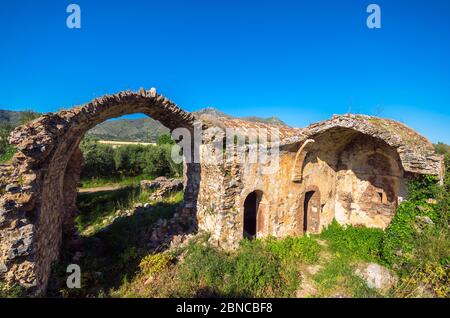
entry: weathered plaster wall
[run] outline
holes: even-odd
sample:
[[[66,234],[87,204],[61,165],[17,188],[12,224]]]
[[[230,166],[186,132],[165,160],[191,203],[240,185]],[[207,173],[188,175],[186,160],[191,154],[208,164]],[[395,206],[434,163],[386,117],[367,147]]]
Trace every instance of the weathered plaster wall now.
[[[415,172],[432,171],[439,176],[439,166],[440,158],[428,152],[421,163],[409,153],[407,159],[402,151],[377,136],[371,135],[354,127],[341,126],[337,125],[323,130],[313,129],[314,133],[303,131],[301,142],[282,143],[278,170],[273,174],[262,174],[263,165],[259,163],[239,162],[230,158],[226,164],[214,164],[203,170],[198,206],[199,211],[209,211],[198,213],[200,228],[211,232],[213,240],[226,247],[234,247],[243,236],[244,204],[246,197],[253,191],[262,192],[262,197],[259,207],[257,221],[257,237],[272,235],[278,237],[303,234],[305,218],[304,209],[305,194],[314,190],[313,209],[319,213],[312,218],[307,216],[307,232],[318,232],[331,223],[334,218],[342,224],[363,225],[370,227],[384,228],[390,223],[398,203],[405,195],[405,187],[406,177],[403,167],[408,167],[408,176],[413,175],[412,161],[420,169]],[[420,145],[421,149],[428,149],[429,145]],[[426,159],[432,166],[427,166]]]
[[[342,224],[362,225],[372,227],[385,228],[391,221],[398,203],[398,197],[404,196],[404,187],[403,170],[397,153],[383,142],[379,140],[373,140],[365,135],[351,141],[339,155],[338,172],[336,186],[337,191],[336,196],[335,217]]]

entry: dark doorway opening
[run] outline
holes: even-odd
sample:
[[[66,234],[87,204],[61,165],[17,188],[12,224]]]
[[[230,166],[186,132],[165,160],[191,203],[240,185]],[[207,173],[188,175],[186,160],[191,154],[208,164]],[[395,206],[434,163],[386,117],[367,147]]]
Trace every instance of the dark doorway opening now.
[[[258,191],[254,191],[249,194],[245,200],[244,205],[244,217],[243,234],[244,238],[251,239],[255,239],[257,232],[257,224],[259,205],[262,197],[262,193]]]
[[[313,191],[308,191],[310,192],[306,192],[305,197],[303,211],[304,211],[303,222],[303,231],[305,234],[308,230],[308,217],[309,213],[308,213],[310,205],[311,198],[312,198],[315,192]]]
[[[303,233],[319,233],[320,217],[321,206],[320,203],[320,196],[318,192],[314,191],[307,191],[305,195],[303,207]]]

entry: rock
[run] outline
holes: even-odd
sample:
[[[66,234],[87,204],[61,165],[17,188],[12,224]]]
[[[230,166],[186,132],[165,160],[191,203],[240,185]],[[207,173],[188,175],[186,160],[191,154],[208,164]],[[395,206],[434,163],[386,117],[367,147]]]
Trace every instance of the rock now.
[[[17,249],[10,249],[7,254],[7,260],[11,260],[17,257],[18,256],[17,253]]]
[[[6,216],[7,212],[6,210],[0,209],[0,226],[3,225],[3,224],[6,220]]]
[[[417,209],[422,212],[426,212],[428,209],[425,207],[420,205],[415,207],[417,208]]]
[[[4,263],[0,262],[0,273],[3,273],[7,272],[8,268],[7,267]]]
[[[144,180],[140,182],[140,185],[143,190],[150,190],[154,191],[149,199],[152,201],[159,201],[166,195],[171,192],[179,191],[183,189],[183,179],[170,179],[163,177],[159,177],[153,180]]]
[[[5,188],[6,193],[7,192],[14,193],[20,192],[20,186],[16,184],[8,184]]]
[[[427,216],[417,216],[416,215],[415,220],[418,222],[429,225],[434,225],[434,222]]]
[[[369,288],[373,288],[382,291],[386,291],[395,286],[398,280],[395,274],[388,269],[378,264],[374,263],[365,263],[357,266],[355,273],[356,275],[364,280]]]

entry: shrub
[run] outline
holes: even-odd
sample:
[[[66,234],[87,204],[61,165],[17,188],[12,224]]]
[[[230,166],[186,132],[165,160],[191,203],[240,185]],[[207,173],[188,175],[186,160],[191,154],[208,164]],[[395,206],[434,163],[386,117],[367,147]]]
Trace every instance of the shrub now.
[[[283,269],[280,263],[280,259],[267,248],[265,242],[260,240],[254,241],[243,240],[237,255],[233,258],[234,269],[230,278],[230,286],[234,294],[240,296],[253,296],[260,297],[273,295],[277,292],[281,294],[285,293],[285,288],[291,289],[290,282],[284,280],[282,274]],[[295,287],[299,283],[295,281]]]
[[[159,136],[157,140],[157,145],[163,145],[167,144],[171,145],[175,144],[175,142],[172,138],[170,134],[163,134]]]
[[[350,226],[342,226],[335,220],[319,235],[319,236],[329,241],[331,249],[336,252],[350,255],[355,258],[367,261],[377,261],[380,259],[382,239],[383,237],[383,231],[379,229]]]
[[[183,167],[182,164],[178,164],[174,163],[171,157],[171,144],[164,144],[156,146],[129,145],[113,148],[111,146],[101,144],[91,137],[85,137],[80,145],[82,151],[85,159],[85,163],[81,175],[82,179],[109,178],[121,179],[129,177],[137,177],[145,174],[153,178],[160,176],[172,177],[181,176]]]
[[[424,175],[417,177],[409,182],[408,182],[407,186],[408,194],[408,198],[407,196],[408,201],[419,201],[426,200],[432,198],[436,198],[440,190],[436,176],[427,175]]]
[[[433,220],[436,215],[434,207],[424,202],[416,202],[406,201],[401,203],[397,209],[396,213],[386,231],[383,239],[382,250],[383,257],[389,264],[394,265],[398,268],[405,262],[412,257],[411,252],[418,242],[417,240],[420,233],[416,225],[416,217],[421,216],[426,216]]]
[[[9,287],[3,282],[0,279],[0,298],[17,298],[22,297],[24,296],[22,287],[18,285],[16,285]]]
[[[79,146],[82,151],[84,156],[84,164],[81,176],[83,178],[103,177],[110,176],[114,174],[115,168],[114,155],[114,151],[112,147],[98,143],[97,141],[91,138],[84,138]]]
[[[13,146],[9,145],[8,140],[9,135],[12,130],[13,130],[14,126],[8,123],[2,123],[4,124],[0,124],[0,163],[4,163],[11,159],[12,156],[14,155],[15,149]]]
[[[450,146],[442,142],[438,142],[438,143],[434,145],[434,146],[436,153],[443,155],[447,155],[450,154]]]
[[[21,112],[19,120],[20,125],[23,125],[34,120],[35,119],[41,116],[41,114],[31,110],[26,110]]]
[[[272,237],[267,239],[266,244],[267,244],[267,248],[279,258],[286,260],[293,258],[303,261],[307,263],[313,263],[318,261],[318,257],[320,250],[320,246],[317,241],[311,238],[306,236],[300,237],[287,237],[281,240]]]
[[[231,263],[227,254],[215,248],[204,242],[189,244],[189,245],[186,255],[180,267],[179,274],[178,276],[183,283],[183,289],[190,292],[195,289],[207,286],[213,289],[220,290],[222,287],[223,281],[231,271]]]
[[[11,160],[14,155],[16,151],[15,147],[9,145],[8,141],[9,135],[15,126],[9,122],[0,124],[0,163],[6,163]],[[40,116],[40,114],[29,110],[27,110],[20,113],[19,124],[25,124],[34,119]]]
[[[439,194],[440,190],[435,177],[427,176],[412,180],[408,185],[408,200],[401,203],[398,208],[390,224],[385,232],[383,240],[383,258],[390,264],[399,269],[405,263],[411,262],[414,257],[412,253],[414,249],[418,247],[419,242],[428,240],[430,236],[436,235],[440,227],[435,227],[423,228],[423,225],[418,222],[419,217],[428,217],[435,223],[439,223],[442,216],[437,205],[428,203],[427,200],[436,198]]]
[[[8,163],[12,158],[16,152],[16,150],[14,146],[7,144],[8,145],[4,145],[0,146],[0,163]]]
[[[449,165],[447,169],[443,187],[438,186],[436,178],[427,176],[414,179],[408,185],[408,201],[402,202],[398,208],[396,213],[383,238],[383,250],[382,255],[386,262],[394,268],[400,276],[401,283],[396,290],[396,296],[405,297],[427,296],[448,297],[449,291],[450,237],[448,225],[449,189]],[[432,222],[424,222],[428,217]],[[436,203],[428,200],[433,199]],[[448,164],[448,155],[446,159]]]
[[[204,240],[191,243],[187,248],[186,255],[181,263],[178,276],[183,286],[179,289],[184,290],[184,296],[193,296],[198,295],[198,291],[206,288],[208,292],[207,296],[248,297],[281,297],[291,296],[298,287],[300,280],[300,266],[302,262],[317,260],[320,247],[313,239],[306,238],[287,238],[279,241],[274,238],[251,240],[243,240],[237,250],[231,253],[220,250],[212,246]]]
[[[423,266],[415,268],[410,274],[402,277],[401,282],[396,291],[397,296],[406,297],[414,297],[429,296],[433,297],[446,298],[450,297],[450,272],[447,267],[443,266],[443,265],[431,262],[426,262]]]
[[[159,253],[157,254],[152,254],[147,256],[142,259],[139,265],[140,270],[141,270],[145,275],[152,276],[160,272],[166,268],[173,260],[173,256],[171,254],[167,253]]]

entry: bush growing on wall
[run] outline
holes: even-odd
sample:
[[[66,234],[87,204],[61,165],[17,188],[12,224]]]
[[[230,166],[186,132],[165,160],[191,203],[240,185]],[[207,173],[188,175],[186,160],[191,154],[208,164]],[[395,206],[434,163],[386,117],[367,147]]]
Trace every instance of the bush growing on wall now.
[[[14,147],[8,143],[8,137],[11,132],[15,127],[15,125],[9,122],[5,122],[0,124],[0,163],[5,163],[9,161],[14,155],[16,151],[15,147]],[[32,111],[23,111],[19,118],[18,124],[22,125],[27,123],[35,119],[40,116],[40,114]]]
[[[408,200],[401,203],[391,223],[385,232],[382,247],[382,258],[400,274],[401,281],[397,293],[403,297],[419,296],[424,295],[442,297],[449,297],[450,293],[450,235],[448,226],[450,195],[450,155],[446,154],[446,172],[443,186],[438,185],[437,178],[429,176],[422,176],[410,182],[408,186]]]

